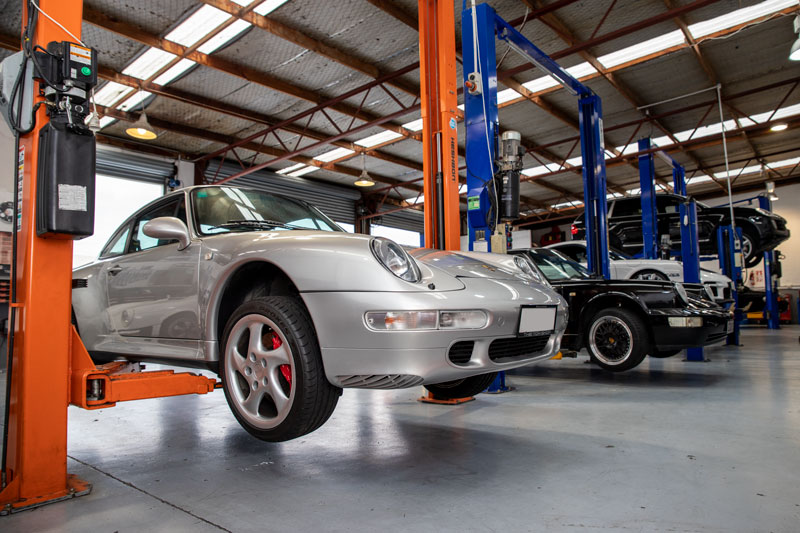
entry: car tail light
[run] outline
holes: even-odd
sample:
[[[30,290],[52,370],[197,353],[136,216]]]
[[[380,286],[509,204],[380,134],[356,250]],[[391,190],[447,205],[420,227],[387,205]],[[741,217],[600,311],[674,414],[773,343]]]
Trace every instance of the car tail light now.
[[[572,235],[576,235],[578,233],[578,229],[573,223],[571,226],[571,233]]]

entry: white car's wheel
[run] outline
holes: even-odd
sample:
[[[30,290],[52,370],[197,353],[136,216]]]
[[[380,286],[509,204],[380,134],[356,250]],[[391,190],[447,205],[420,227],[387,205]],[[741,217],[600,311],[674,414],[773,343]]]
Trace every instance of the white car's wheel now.
[[[647,269],[636,272],[630,279],[639,280],[669,281],[669,277],[662,272],[656,270],[650,269]]]
[[[235,417],[248,432],[262,440],[275,442],[288,440],[310,433],[322,425],[333,412],[342,390],[327,382],[313,325],[304,307],[291,297],[263,297],[243,303],[229,319],[223,337],[224,350],[221,357],[220,374],[226,398]]]

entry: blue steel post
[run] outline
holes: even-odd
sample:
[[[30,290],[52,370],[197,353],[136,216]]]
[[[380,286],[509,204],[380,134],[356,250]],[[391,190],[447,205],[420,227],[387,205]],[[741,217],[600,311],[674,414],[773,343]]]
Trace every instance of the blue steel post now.
[[[679,195],[686,196],[685,170],[683,166],[673,162],[673,189],[674,193]]]
[[[642,257],[646,259],[658,259],[658,234],[655,177],[654,158],[653,153],[647,153],[638,157],[641,194],[643,247]],[[640,152],[649,150],[652,145],[650,138],[643,138],[638,141],[638,148]]]
[[[494,186],[493,179],[496,172],[495,162],[496,141],[499,125],[498,121],[495,22],[496,16],[495,11],[487,4],[476,5],[474,21],[472,8],[462,12],[462,50],[464,83],[470,74],[480,72],[480,94],[472,94],[465,88],[464,92],[465,112],[465,153],[467,169],[469,249],[473,251],[477,231],[485,231],[487,251],[491,251],[490,244],[491,230],[489,222],[494,215],[490,206],[488,188]],[[475,44],[474,34],[477,34],[477,52]]]
[[[680,226],[681,230],[681,259],[683,264],[684,276],[684,282],[689,283],[700,283],[700,261],[697,222],[697,208],[695,200],[692,199],[685,203],[681,204],[679,209],[681,222]],[[702,347],[688,348],[686,361],[705,361]]]
[[[770,250],[763,253],[764,259],[763,263],[765,286],[765,303],[764,316],[768,329],[780,329],[780,324],[777,297],[777,284],[773,277],[773,266],[776,255],[774,251]],[[760,208],[772,212],[771,200],[766,195],[760,195],[758,198]]]
[[[608,248],[607,201],[606,172],[603,141],[602,108],[600,98],[593,93],[579,97],[579,116],[584,189],[585,219],[587,250],[587,266],[590,271],[606,279],[610,279],[610,270]]]
[[[736,228],[737,233],[739,233],[739,239],[734,238],[733,226],[727,225],[723,226],[719,226],[717,230],[718,256],[719,264],[723,274],[730,278],[734,283],[734,289],[732,295],[734,310],[734,324],[733,331],[728,334],[726,345],[740,346],[740,324],[743,319],[742,312],[739,306],[737,289],[741,284],[742,280],[741,275],[742,270],[740,264],[737,260],[737,245],[741,240],[741,228]]]

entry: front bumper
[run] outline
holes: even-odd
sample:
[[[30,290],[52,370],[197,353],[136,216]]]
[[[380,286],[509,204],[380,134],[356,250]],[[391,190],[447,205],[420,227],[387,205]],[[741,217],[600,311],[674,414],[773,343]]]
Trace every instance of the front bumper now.
[[[501,370],[506,370],[550,358],[558,352],[567,319],[567,306],[559,295],[547,287],[522,281],[479,278],[459,278],[466,286],[465,290],[391,293],[361,292],[319,292],[302,294],[316,329],[327,379],[336,386],[366,388],[405,388],[422,384],[433,384]],[[489,324],[483,329],[467,330],[374,331],[367,328],[363,317],[367,311],[440,310],[458,310],[481,309],[489,313]],[[555,329],[544,336],[518,336],[520,309],[524,305],[551,306],[556,308]],[[493,345],[499,339],[509,339]]]
[[[732,330],[733,320],[733,313],[726,310],[716,309],[691,310],[687,309],[658,309],[649,311],[651,329],[653,338],[654,348],[662,351],[706,346],[722,342]],[[669,317],[702,317],[704,324],[700,327],[673,327],[669,325]]]

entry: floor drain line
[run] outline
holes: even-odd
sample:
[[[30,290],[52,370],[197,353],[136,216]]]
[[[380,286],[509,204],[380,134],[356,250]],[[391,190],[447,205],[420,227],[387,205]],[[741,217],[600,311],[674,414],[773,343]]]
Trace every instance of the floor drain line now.
[[[231,531],[200,516],[188,510],[184,509],[145,490],[138,487],[133,484],[122,479],[112,474],[102,470],[93,465],[67,454],[67,457],[78,463],[94,470],[101,474],[106,476],[118,482],[142,493],[162,503],[199,520],[220,530],[228,533],[232,533]]]

